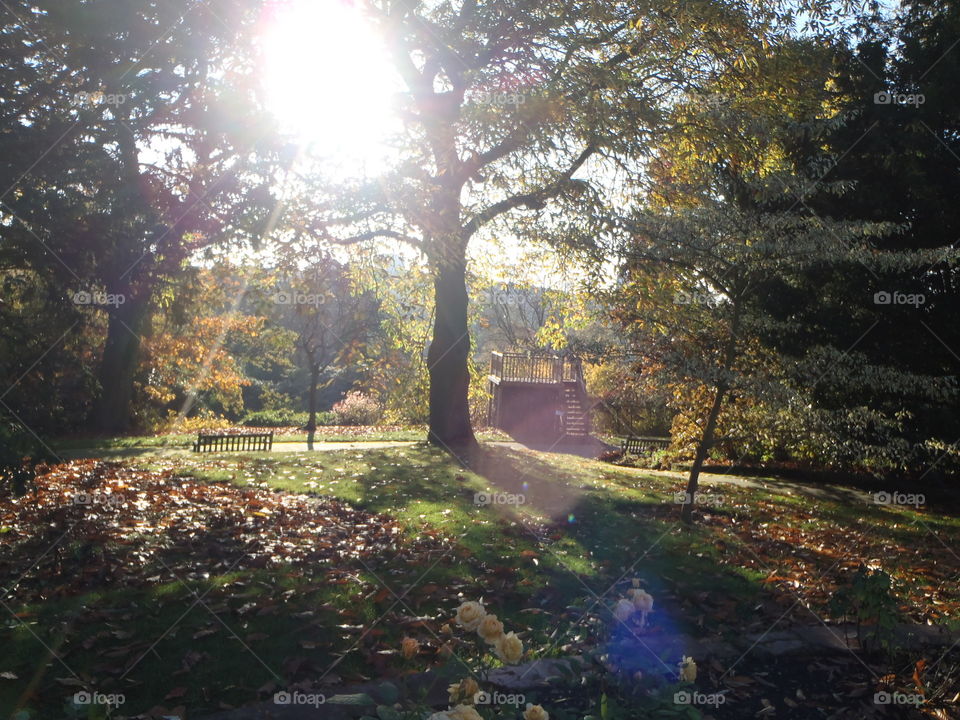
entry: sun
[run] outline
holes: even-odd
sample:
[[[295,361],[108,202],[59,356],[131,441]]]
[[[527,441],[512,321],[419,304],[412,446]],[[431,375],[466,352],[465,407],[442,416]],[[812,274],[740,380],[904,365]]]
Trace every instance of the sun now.
[[[283,130],[294,135],[307,153],[336,164],[341,171],[357,176],[374,174],[385,164],[389,149],[385,141],[395,131],[393,101],[400,87],[388,56],[384,41],[361,11],[347,0],[288,0],[272,4],[263,31],[264,68],[263,75],[268,106],[278,119]]]

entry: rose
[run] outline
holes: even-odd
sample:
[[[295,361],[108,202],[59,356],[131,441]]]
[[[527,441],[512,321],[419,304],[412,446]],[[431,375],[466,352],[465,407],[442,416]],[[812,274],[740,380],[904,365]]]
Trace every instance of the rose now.
[[[496,654],[499,658],[508,663],[513,664],[517,663],[521,658],[523,654],[523,645],[521,640],[516,635],[514,631],[501,636],[496,642],[495,647]]]
[[[635,610],[634,604],[630,600],[620,599],[614,607],[613,613],[616,619],[621,622],[626,622],[631,617]]]
[[[457,683],[449,685],[448,689],[450,702],[457,702],[461,700],[472,702],[475,694],[479,692],[479,684],[472,678],[466,678]]]
[[[549,720],[549,714],[539,705],[533,705],[528,703],[524,712],[523,715],[524,720]]]
[[[405,637],[402,639],[401,648],[402,654],[405,659],[411,659],[419,653],[420,649],[420,644],[415,638]]]
[[[680,669],[680,680],[683,682],[687,682],[691,683],[695,682],[697,675],[697,666],[692,657],[684,656],[682,660],[678,665]]]
[[[478,635],[484,639],[490,645],[496,644],[497,640],[503,635],[504,628],[503,623],[498,620],[496,615],[489,614],[484,617],[477,628]]]
[[[452,720],[484,720],[473,707],[461,704],[447,711],[447,716]]]
[[[487,613],[480,602],[470,601],[461,604],[457,610],[456,615],[456,623],[468,631],[476,630]]]
[[[642,613],[648,613],[652,611],[654,602],[652,596],[644,590],[640,589],[638,590],[633,590],[629,593],[632,597],[634,607]]]

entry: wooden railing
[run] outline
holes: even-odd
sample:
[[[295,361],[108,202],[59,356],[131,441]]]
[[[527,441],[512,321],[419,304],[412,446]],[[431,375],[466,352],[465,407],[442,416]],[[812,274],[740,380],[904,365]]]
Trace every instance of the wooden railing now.
[[[579,359],[559,356],[493,352],[491,360],[491,375],[501,381],[507,382],[554,383],[567,382],[576,382],[582,380],[582,367]]]

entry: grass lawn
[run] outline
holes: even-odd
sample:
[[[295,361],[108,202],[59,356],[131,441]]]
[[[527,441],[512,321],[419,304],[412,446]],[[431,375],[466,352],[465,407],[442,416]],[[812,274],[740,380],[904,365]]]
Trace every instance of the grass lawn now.
[[[53,468],[25,498],[0,497],[0,572],[10,580],[2,599],[11,612],[1,631],[5,653],[0,662],[0,717],[26,707],[24,718],[54,718],[77,687],[124,693],[126,715],[188,707],[192,716],[257,699],[297,682],[348,683],[419,669],[438,661],[453,611],[462,600],[479,599],[523,637],[531,657],[566,655],[610,641],[615,623],[609,609],[636,577],[657,601],[648,633],[734,639],[748,632],[763,632],[774,623],[818,624],[831,616],[831,599],[861,565],[881,567],[893,577],[898,616],[907,621],[955,624],[960,597],[958,545],[960,521],[931,507],[896,507],[805,496],[789,486],[762,488],[708,482],[696,527],[681,525],[673,494],[683,486],[678,478],[571,456],[487,445],[468,471],[436,448],[424,446],[311,453],[168,455],[148,451],[119,462],[78,461]],[[420,656],[405,660],[397,650],[404,635],[420,640]],[[652,658],[613,658],[622,667],[635,662],[648,673]],[[70,500],[76,492],[87,493],[85,505]],[[493,494],[502,504],[477,504]],[[670,667],[680,658],[661,658]]]

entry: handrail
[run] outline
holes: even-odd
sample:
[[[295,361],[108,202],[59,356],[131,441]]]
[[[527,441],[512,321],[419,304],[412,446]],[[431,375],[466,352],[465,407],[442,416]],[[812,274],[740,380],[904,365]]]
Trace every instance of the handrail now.
[[[547,354],[493,352],[491,356],[491,375],[507,382],[557,383],[566,382],[582,382],[582,363],[579,358]]]

